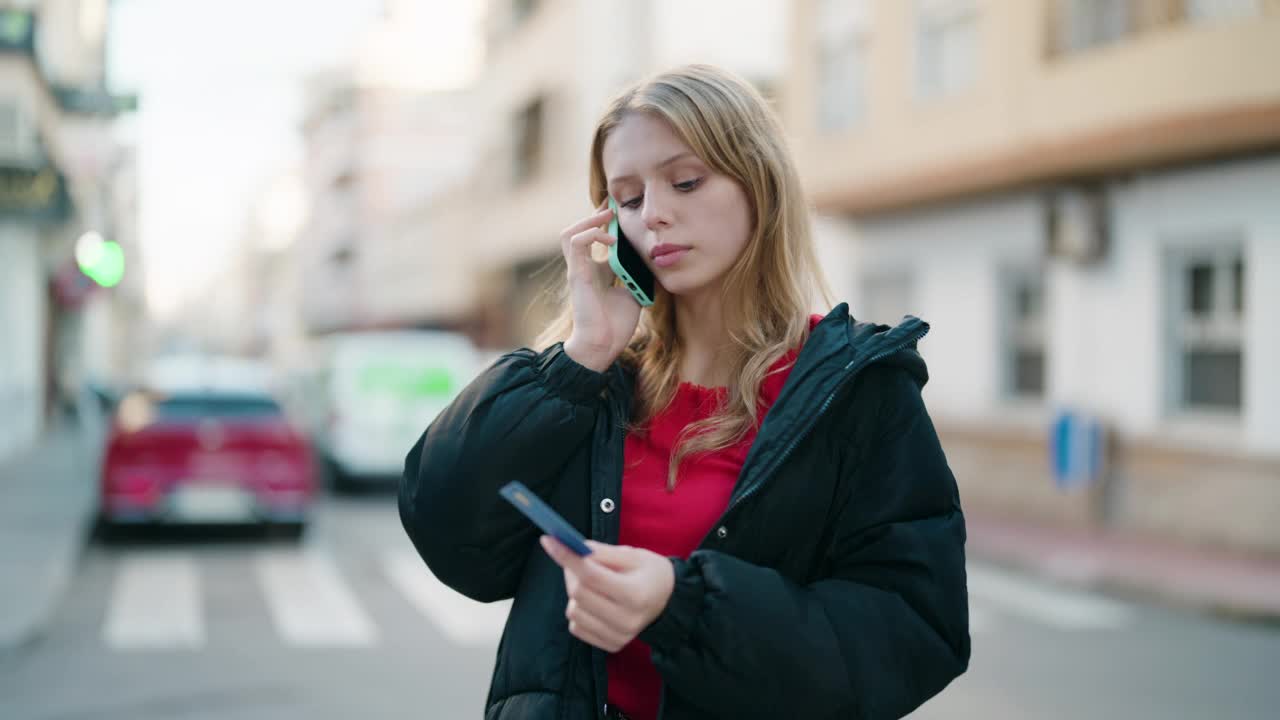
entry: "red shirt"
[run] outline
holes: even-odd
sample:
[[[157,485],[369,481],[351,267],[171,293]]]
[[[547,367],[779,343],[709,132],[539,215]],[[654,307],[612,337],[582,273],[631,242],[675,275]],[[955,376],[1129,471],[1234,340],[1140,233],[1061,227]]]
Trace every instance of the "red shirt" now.
[[[709,388],[682,382],[669,406],[652,419],[644,436],[632,432],[625,439],[618,544],[644,548],[665,556],[687,558],[698,546],[725,509],[756,433],[754,429],[736,445],[712,453],[686,457],[680,469],[673,492],[666,491],[668,465],[676,438],[687,425],[710,416],[727,393],[727,388]],[[650,658],[650,648],[638,638],[607,659],[608,701],[634,720],[656,719],[662,681]],[[796,348],[779,359],[761,384],[759,419],[763,418],[780,393],[799,352]],[[810,322],[811,329],[822,317],[814,315]]]

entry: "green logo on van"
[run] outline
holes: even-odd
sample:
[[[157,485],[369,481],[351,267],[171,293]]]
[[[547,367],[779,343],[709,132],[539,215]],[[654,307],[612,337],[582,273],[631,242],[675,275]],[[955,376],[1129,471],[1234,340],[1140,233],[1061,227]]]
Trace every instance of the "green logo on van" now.
[[[361,391],[373,394],[383,393],[402,397],[433,398],[449,397],[453,394],[455,385],[453,375],[448,369],[436,367],[418,368],[395,365],[372,365],[364,367],[360,373],[359,386]]]

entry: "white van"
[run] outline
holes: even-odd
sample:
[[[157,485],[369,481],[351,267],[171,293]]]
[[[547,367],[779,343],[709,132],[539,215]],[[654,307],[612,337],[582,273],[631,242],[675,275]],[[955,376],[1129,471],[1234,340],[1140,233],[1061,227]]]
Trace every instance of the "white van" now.
[[[479,371],[480,355],[467,336],[440,331],[371,331],[338,333],[322,338],[313,376],[299,388],[296,404],[308,418],[314,439],[336,487],[349,487],[361,481],[384,481],[401,476],[405,455],[433,419]]]

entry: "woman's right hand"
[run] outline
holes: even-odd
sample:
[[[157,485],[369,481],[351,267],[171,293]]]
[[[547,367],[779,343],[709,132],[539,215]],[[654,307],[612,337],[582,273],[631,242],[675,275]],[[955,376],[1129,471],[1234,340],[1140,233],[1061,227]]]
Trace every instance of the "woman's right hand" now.
[[[567,279],[573,326],[570,336],[564,343],[564,350],[575,362],[601,373],[607,369],[631,340],[639,321],[641,307],[626,288],[613,283],[614,275],[607,262],[594,260],[591,251],[593,243],[612,245],[615,241],[604,228],[614,212],[606,206],[561,232],[561,246],[567,265]]]

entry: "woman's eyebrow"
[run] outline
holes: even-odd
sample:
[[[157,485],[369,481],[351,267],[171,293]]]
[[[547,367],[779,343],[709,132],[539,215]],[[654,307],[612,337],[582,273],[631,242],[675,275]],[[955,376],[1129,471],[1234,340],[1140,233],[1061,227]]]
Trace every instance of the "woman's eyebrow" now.
[[[656,168],[661,168],[688,157],[694,156],[692,152],[687,150],[676,154],[657,164]],[[624,175],[609,179],[609,184],[613,184],[622,181],[635,179],[635,175]]]

